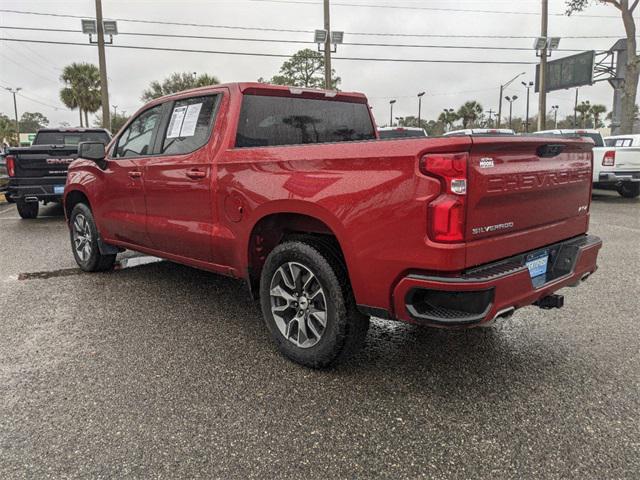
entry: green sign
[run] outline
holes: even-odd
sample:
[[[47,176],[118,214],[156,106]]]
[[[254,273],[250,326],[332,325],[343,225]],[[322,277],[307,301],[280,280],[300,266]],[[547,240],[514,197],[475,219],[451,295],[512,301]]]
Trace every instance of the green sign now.
[[[547,92],[593,84],[593,74],[595,58],[595,51],[589,51],[547,62],[546,87]],[[540,92],[539,79],[540,65],[536,65],[536,80],[535,91]]]

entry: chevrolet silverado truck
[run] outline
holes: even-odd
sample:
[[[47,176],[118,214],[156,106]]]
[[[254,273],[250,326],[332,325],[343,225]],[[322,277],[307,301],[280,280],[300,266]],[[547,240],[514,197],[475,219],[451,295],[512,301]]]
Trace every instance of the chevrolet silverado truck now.
[[[622,146],[628,143],[623,141],[621,145],[616,145],[615,138],[612,145],[606,144],[599,130],[589,129],[564,129],[562,130],[551,130],[538,132],[534,135],[541,135],[545,136],[554,135],[565,137],[577,137],[590,138],[594,143],[593,154],[594,158],[593,183],[595,188],[617,191],[624,198],[637,198],[640,194],[640,147]],[[627,136],[622,138],[631,139]]]
[[[111,138],[110,132],[104,129],[84,129],[48,128],[39,130],[31,147],[25,147],[9,148],[6,153],[5,161],[9,177],[9,181],[6,194],[7,198],[16,203],[19,215],[24,219],[32,219],[37,217],[39,209],[39,202],[57,202],[62,199],[68,166],[77,156],[78,144],[83,141],[98,141],[107,144]]]
[[[578,285],[595,271],[601,240],[588,234],[592,165],[592,143],[583,139],[469,136],[378,141],[374,120],[363,94],[244,83],[203,87],[154,100],[137,112],[106,148],[102,143],[81,143],[79,157],[69,167],[64,199],[72,252],[79,267],[89,272],[112,269],[117,253],[127,248],[201,269],[246,280],[251,294],[259,301],[267,330],[280,351],[292,360],[316,369],[334,364],[362,345],[372,316],[443,328],[466,328],[486,325],[532,303],[544,309],[563,306],[560,288]]]

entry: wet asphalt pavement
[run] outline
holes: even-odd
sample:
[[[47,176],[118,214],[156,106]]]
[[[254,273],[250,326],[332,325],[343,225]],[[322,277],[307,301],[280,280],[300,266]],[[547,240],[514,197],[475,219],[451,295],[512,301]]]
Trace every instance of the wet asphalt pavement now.
[[[640,200],[624,200],[612,193],[598,192],[593,199],[591,232],[604,238],[599,271],[578,289],[565,289],[566,303],[562,310],[523,309],[497,327],[460,332],[442,331],[374,320],[363,352],[332,371],[311,371],[287,361],[274,350],[243,283],[166,262],[148,264],[105,274],[82,274],[76,271],[60,207],[42,207],[40,219],[20,221],[12,205],[0,205],[0,478],[477,478],[548,478],[605,479],[640,478]]]

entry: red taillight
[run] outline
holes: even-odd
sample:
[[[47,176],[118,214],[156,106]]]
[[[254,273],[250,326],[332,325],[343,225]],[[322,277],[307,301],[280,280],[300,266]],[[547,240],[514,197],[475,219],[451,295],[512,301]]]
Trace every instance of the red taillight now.
[[[466,215],[466,201],[468,152],[451,154],[432,154],[424,156],[420,162],[420,169],[422,173],[439,179],[442,186],[440,195],[428,205],[429,236],[435,241],[442,242],[458,242],[464,240],[464,235]]]
[[[14,177],[15,175],[15,160],[14,156],[9,155],[7,156],[6,157],[6,166],[8,173],[9,177]]]
[[[615,160],[616,152],[614,151],[607,151],[604,155],[602,162],[603,167],[604,166],[614,166],[615,164]]]

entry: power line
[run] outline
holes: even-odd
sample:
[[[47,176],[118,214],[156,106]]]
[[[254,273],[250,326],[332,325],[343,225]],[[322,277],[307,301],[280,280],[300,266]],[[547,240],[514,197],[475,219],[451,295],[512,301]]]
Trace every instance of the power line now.
[[[149,24],[155,24],[204,28],[212,28],[255,31],[297,33],[313,33],[313,30],[252,27],[225,25],[179,22],[135,19],[127,18],[115,18],[116,21]],[[536,38],[538,35],[482,35],[460,34],[429,34],[407,33],[363,32],[352,32],[346,31],[348,35],[367,36],[410,37],[435,38],[478,38],[501,39],[529,39]],[[0,9],[0,12],[26,15],[47,16],[62,18],[77,18],[82,19],[88,17],[79,15],[50,13],[4,9]],[[621,36],[609,35],[590,35],[586,36],[563,36],[563,39],[617,39]]]
[[[437,11],[467,13],[494,14],[527,15],[532,15],[539,16],[540,12],[515,11],[495,10],[471,9],[466,9],[447,7],[408,6],[401,5],[361,4],[338,2],[332,2],[332,6],[345,6],[354,7],[377,8],[408,10],[416,10]],[[253,2],[264,3],[298,4],[316,6],[320,3],[300,0],[248,0]],[[601,18],[619,18],[618,16],[608,15],[597,15],[581,14],[574,17]],[[564,13],[551,13],[548,15],[564,17],[568,15]]]
[[[303,44],[313,44],[313,41],[278,39],[250,38],[242,37],[230,37],[199,35],[154,33],[136,32],[119,32],[119,35],[168,38],[200,39],[249,42],[272,43]],[[403,44],[381,43],[355,42],[344,42],[343,45],[374,47],[426,48],[441,49],[490,50],[519,51],[533,51],[528,47],[479,46],[475,45],[443,45],[421,44]],[[81,30],[73,29],[43,28],[33,27],[0,26],[0,29],[53,32],[64,33],[82,33]],[[558,51],[575,52],[582,52],[582,49],[558,49]]]
[[[382,58],[358,57],[332,57],[338,60],[353,61],[389,62],[410,63],[432,63],[455,64],[489,64],[512,65],[535,65],[537,62],[511,61],[467,60],[414,59]],[[246,52],[177,48],[125,45],[109,45],[109,49],[133,49],[155,51],[199,53],[226,55],[246,56],[280,58],[290,58],[290,55],[268,53]],[[72,42],[50,41],[30,39],[9,39],[5,38],[0,40],[7,41],[46,44],[82,46],[86,47],[91,45],[86,43]]]

